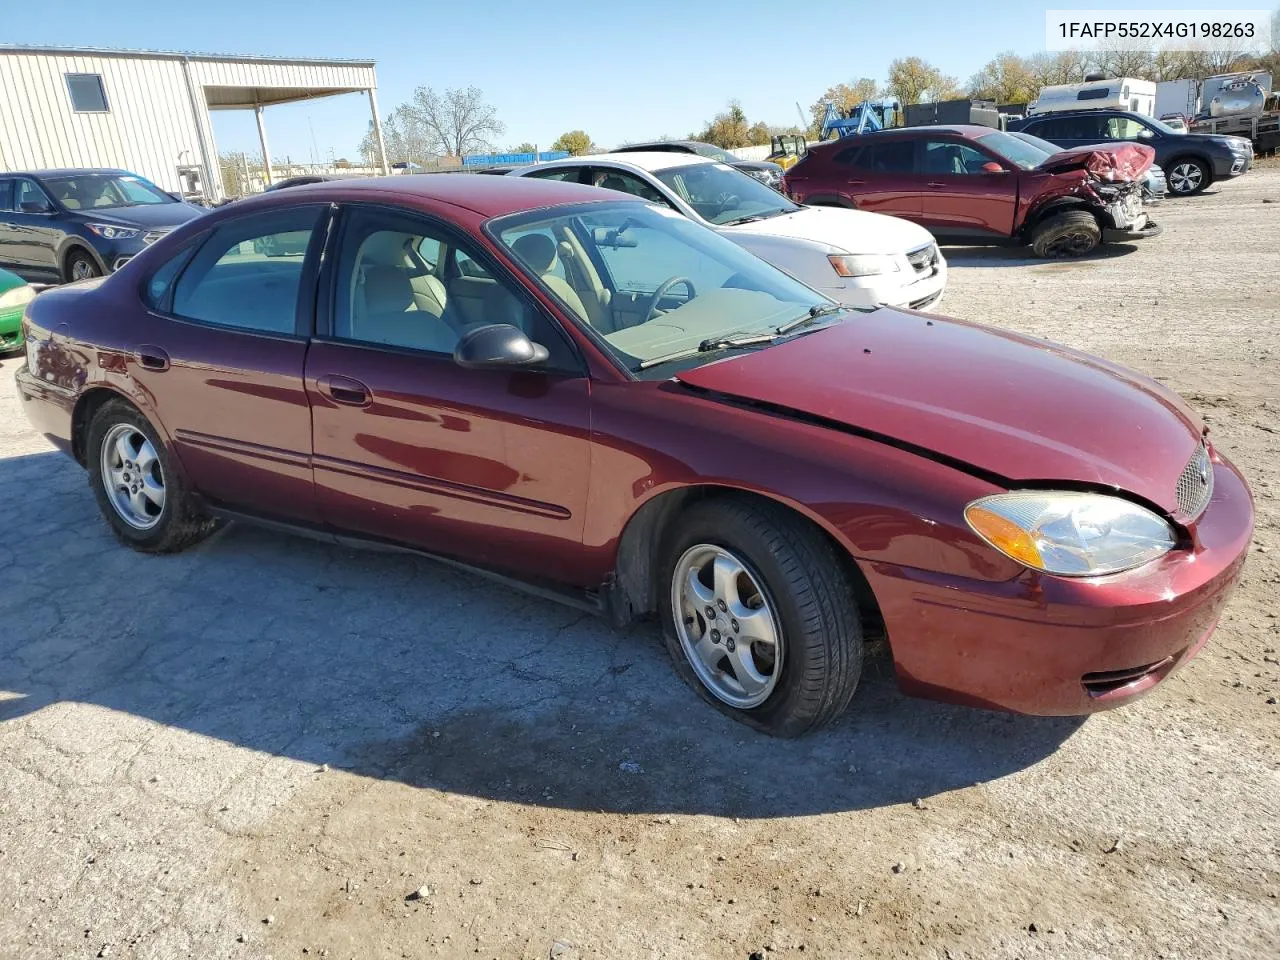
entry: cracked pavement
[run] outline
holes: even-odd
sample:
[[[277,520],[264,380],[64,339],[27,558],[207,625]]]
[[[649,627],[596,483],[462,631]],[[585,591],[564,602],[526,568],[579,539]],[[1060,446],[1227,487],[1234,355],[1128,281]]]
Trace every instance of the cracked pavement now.
[[[602,621],[420,558],[353,551],[235,525],[179,557],[143,557],[118,545],[98,516],[82,471],[29,430],[10,384],[18,360],[0,362],[0,501],[8,504],[0,549],[0,956],[22,958],[501,957],[907,957],[1275,957],[1280,950],[1280,757],[1277,593],[1280,373],[1275,303],[1280,243],[1253,244],[1240,256],[1237,237],[1280,239],[1269,198],[1280,199],[1280,168],[1271,166],[1197,198],[1167,202],[1157,215],[1166,235],[1080,264],[1029,262],[1020,251],[955,251],[945,310],[1088,348],[1165,380],[1209,416],[1218,443],[1246,471],[1258,498],[1257,549],[1216,636],[1199,658],[1141,703],[1087,720],[1026,718],[909,700],[896,693],[888,663],[873,661],[848,715],[830,730],[794,743],[768,740],[717,715],[680,684],[652,627],[617,634]]]

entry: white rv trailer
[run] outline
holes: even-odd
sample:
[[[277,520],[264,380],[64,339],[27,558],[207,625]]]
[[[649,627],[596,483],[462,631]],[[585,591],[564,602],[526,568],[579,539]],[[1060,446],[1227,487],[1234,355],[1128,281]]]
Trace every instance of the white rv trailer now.
[[[1132,78],[1115,78],[1071,84],[1044,86],[1035,102],[1028,105],[1028,114],[1036,114],[1091,109],[1117,109],[1133,111],[1149,116],[1154,114],[1156,91],[1156,82]]]

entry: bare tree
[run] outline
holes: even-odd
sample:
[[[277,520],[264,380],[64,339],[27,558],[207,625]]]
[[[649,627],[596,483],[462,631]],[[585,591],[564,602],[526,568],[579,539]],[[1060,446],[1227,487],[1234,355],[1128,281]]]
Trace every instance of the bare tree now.
[[[1099,49],[1093,53],[1091,60],[1097,71],[1103,73],[1109,78],[1130,77],[1144,79],[1149,79],[1153,72],[1154,56],[1150,50],[1117,50]]]
[[[463,89],[447,88],[441,96],[429,87],[418,87],[410,102],[397,110],[404,109],[433,139],[440,152],[449,156],[460,157],[470,153],[483,152],[492,149],[491,138],[501,135],[505,130],[505,125],[497,117],[496,108],[485,102],[482,91],[474,86]]]
[[[1027,58],[1027,65],[1037,91],[1044,86],[1081,82],[1088,68],[1088,57],[1080,50],[1068,50],[1055,52],[1041,52]]]

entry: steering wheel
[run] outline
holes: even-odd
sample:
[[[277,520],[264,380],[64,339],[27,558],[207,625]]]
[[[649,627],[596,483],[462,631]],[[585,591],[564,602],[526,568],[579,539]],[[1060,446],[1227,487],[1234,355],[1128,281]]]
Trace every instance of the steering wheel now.
[[[696,291],[690,279],[680,276],[674,276],[663,282],[653,294],[646,309],[642,323],[647,323],[658,315],[657,311],[659,303],[674,287],[682,284],[686,287],[690,301],[696,297]]]

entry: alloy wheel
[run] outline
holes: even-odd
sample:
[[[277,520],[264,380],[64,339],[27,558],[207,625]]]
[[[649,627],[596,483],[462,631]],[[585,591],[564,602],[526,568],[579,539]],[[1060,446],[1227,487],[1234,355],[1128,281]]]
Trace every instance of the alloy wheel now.
[[[1176,193],[1188,193],[1193,192],[1199,188],[1203,182],[1204,172],[1198,164],[1192,163],[1183,163],[1175,166],[1169,175],[1168,180],[1169,187]]]
[[[697,677],[714,696],[729,705],[743,710],[759,706],[771,695],[782,672],[784,648],[781,626],[757,574],[742,559],[723,547],[700,543],[687,549],[675,566],[671,587],[676,630],[683,651]]]
[[[163,470],[158,456],[150,440],[132,424],[122,423],[112,427],[101,444],[101,476],[108,498],[117,514],[130,526],[140,531],[149,530],[158,523],[163,512],[166,494]]]

